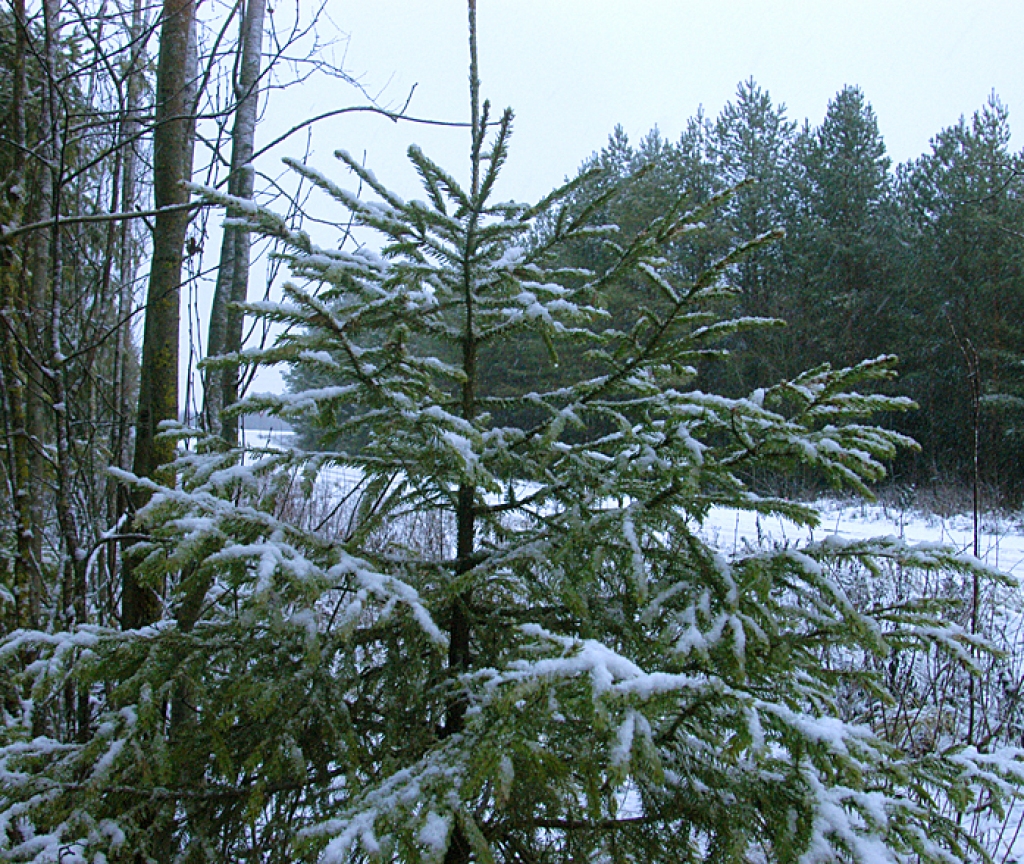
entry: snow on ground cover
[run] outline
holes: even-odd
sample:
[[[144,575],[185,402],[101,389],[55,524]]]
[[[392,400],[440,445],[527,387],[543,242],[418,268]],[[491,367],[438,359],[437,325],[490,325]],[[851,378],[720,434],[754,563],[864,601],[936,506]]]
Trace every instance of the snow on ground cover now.
[[[959,514],[947,517],[868,502],[823,500],[814,505],[821,515],[821,525],[813,529],[798,526],[780,516],[769,516],[727,508],[713,508],[704,523],[702,531],[705,538],[722,551],[727,553],[774,543],[796,545],[834,535],[853,540],[893,536],[911,543],[942,543],[970,555],[974,546],[971,514]],[[980,558],[984,563],[1024,580],[1024,521],[1019,515],[984,514],[981,521]]]
[[[815,529],[798,526],[780,516],[768,516],[727,508],[713,508],[702,525],[702,533],[709,542],[727,554],[779,544],[795,545],[832,536],[853,540],[892,536],[912,544],[941,543],[967,554],[973,554],[973,519],[971,514],[957,514],[947,517],[875,503],[852,501],[821,500],[814,504],[822,519]],[[984,563],[1024,580],[1024,514],[984,513],[980,521],[979,556]],[[1002,821],[991,814],[973,816],[968,829],[999,864],[1017,864],[1024,861],[1024,801],[1011,803]],[[1020,633],[1024,626],[1008,627]]]

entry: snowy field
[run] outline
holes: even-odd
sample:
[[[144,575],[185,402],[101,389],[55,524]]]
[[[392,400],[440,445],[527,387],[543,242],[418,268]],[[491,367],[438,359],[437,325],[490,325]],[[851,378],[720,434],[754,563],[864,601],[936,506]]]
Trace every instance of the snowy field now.
[[[970,555],[973,550],[972,514],[959,514],[946,517],[869,502],[823,500],[814,504],[821,514],[821,524],[815,529],[802,528],[780,517],[770,517],[724,508],[713,508],[704,526],[704,536],[722,551],[727,553],[769,543],[801,543],[808,540],[820,540],[829,535],[838,535],[852,540],[891,536],[901,538],[910,543],[942,543]],[[1013,514],[982,514],[978,556],[987,564],[1024,580],[1024,513]]]

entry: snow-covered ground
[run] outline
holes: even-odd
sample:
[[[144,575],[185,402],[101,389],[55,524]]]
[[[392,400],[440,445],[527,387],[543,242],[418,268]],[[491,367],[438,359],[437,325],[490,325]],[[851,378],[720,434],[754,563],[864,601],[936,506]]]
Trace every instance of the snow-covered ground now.
[[[714,508],[703,525],[704,536],[724,553],[778,543],[797,543],[836,534],[853,539],[891,536],[900,537],[910,543],[937,542],[951,546],[964,553],[973,554],[974,544],[973,517],[968,513],[944,517],[911,509],[904,509],[869,502],[825,500],[815,504],[822,520],[816,529],[802,528],[780,517],[766,517],[726,508]],[[1016,577],[1024,584],[1024,513],[984,513],[980,519],[978,553],[984,562]],[[976,815],[968,828],[998,864],[1017,864],[1024,861],[1024,802],[1018,801],[1011,804],[1002,821],[991,815],[980,818]]]
[[[714,508],[704,524],[704,535],[721,550],[727,552],[771,542],[800,542],[836,534],[853,539],[894,536],[911,543],[940,542],[968,554],[973,553],[973,519],[970,513],[943,517],[908,509],[898,509],[878,503],[825,500],[815,504],[821,515],[821,524],[815,529],[802,528],[780,517],[767,517],[726,508]],[[980,520],[979,556],[985,563],[1024,580],[1024,514],[1012,515],[985,513]]]

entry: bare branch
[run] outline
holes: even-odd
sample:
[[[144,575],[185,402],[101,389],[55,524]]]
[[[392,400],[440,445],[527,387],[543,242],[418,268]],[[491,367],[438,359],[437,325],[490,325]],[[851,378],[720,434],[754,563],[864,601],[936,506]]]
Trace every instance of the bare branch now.
[[[195,201],[189,203],[148,210],[140,210],[118,213],[100,213],[81,216],[59,216],[52,219],[20,226],[0,233],[0,244],[6,244],[16,237],[39,230],[50,229],[56,227],[76,224],[99,223],[151,217],[176,212],[200,209],[209,205],[205,202]]]

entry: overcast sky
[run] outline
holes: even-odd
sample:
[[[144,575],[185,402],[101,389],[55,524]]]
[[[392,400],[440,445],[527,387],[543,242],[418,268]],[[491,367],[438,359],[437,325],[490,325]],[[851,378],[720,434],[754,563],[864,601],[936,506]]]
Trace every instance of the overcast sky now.
[[[509,105],[516,113],[515,133],[501,197],[530,200],[541,197],[604,143],[617,123],[636,141],[654,126],[674,140],[700,105],[713,118],[734,95],[739,82],[752,76],[794,120],[820,123],[829,99],[845,84],[859,85],[874,108],[891,157],[898,162],[921,155],[936,132],[978,109],[994,90],[1024,124],[1024,0],[584,0],[478,0],[479,54],[483,94],[499,110]],[[349,34],[344,65],[387,105],[398,106],[416,84],[410,114],[438,119],[464,120],[468,117],[466,12],[464,0],[331,0],[327,11],[336,26]],[[351,115],[326,125],[314,139],[316,164],[332,170],[331,152],[339,146],[362,155],[380,178],[405,194],[415,194],[415,178],[403,159],[407,145],[413,141],[453,172],[464,166],[468,135],[461,130],[439,130]],[[306,86],[288,91],[283,103],[290,119],[332,109],[354,100],[343,87]]]

